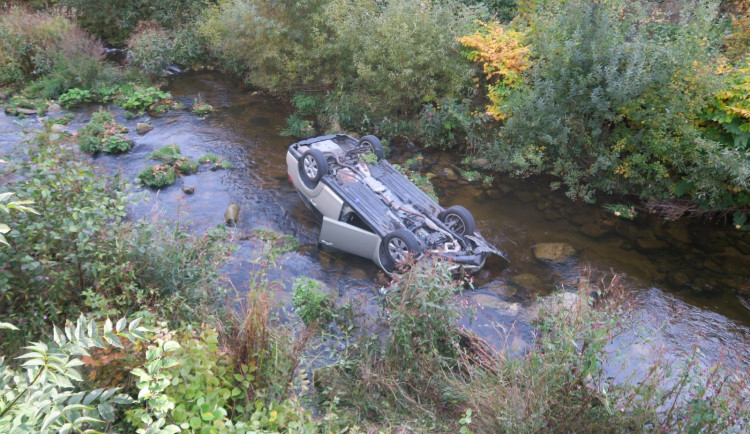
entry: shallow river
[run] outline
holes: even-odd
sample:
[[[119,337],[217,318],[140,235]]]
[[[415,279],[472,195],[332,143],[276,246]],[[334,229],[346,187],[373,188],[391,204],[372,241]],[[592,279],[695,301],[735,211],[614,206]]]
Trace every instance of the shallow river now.
[[[478,308],[470,327],[494,345],[522,348],[530,342],[532,330],[526,321],[535,299],[559,288],[574,288],[583,274],[599,278],[617,274],[641,309],[639,327],[653,335],[649,342],[634,342],[633,336],[621,338],[612,345],[625,351],[632,368],[661,349],[674,355],[697,345],[706,361],[716,360],[722,353],[728,361],[747,367],[750,356],[750,236],[730,228],[706,222],[669,223],[652,216],[639,216],[634,223],[619,219],[597,207],[572,203],[561,194],[551,192],[542,181],[506,179],[497,175],[491,186],[445,178],[444,169],[460,167],[459,157],[427,151],[418,168],[421,172],[438,174],[433,178],[442,205],[462,204],[474,214],[479,232],[510,256],[510,265],[496,257],[475,277],[474,288],[461,295]],[[288,301],[293,276],[304,275],[323,280],[345,299],[373,300],[384,283],[374,263],[344,254],[320,250],[316,244],[319,224],[301,202],[286,175],[285,149],[294,139],[278,135],[291,108],[268,95],[257,94],[232,77],[216,73],[198,73],[179,76],[168,86],[175,98],[189,107],[198,94],[217,110],[203,119],[181,109],[158,117],[125,120],[122,111],[116,110],[118,121],[128,125],[135,147],[125,155],[96,157],[95,164],[133,179],[142,168],[156,163],[147,159],[152,150],[171,143],[179,144],[183,155],[196,159],[208,151],[227,158],[235,166],[230,170],[205,171],[179,179],[175,185],[158,192],[148,191],[151,200],[134,205],[133,213],[136,218],[157,213],[187,221],[198,230],[223,223],[223,213],[228,203],[237,203],[241,209],[240,231],[263,227],[296,236],[301,248],[281,258],[281,270],[276,273],[287,283],[278,296]],[[253,266],[255,243],[240,242],[241,247],[226,270],[234,285],[241,291]],[[33,119],[20,122],[0,113],[0,154],[10,152],[22,139],[21,129],[39,126]],[[562,264],[551,264],[534,259],[533,245],[548,242],[565,242],[576,248],[576,256]],[[418,152],[405,145],[393,150],[392,161],[403,162]],[[93,108],[75,111],[74,130],[87,121]],[[135,134],[135,123],[148,120],[156,129],[142,136]],[[183,195],[182,185],[196,186],[195,195]]]

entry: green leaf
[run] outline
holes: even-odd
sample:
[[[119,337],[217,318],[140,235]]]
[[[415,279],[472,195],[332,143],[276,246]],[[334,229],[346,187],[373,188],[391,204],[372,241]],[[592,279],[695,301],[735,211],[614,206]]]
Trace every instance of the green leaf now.
[[[52,423],[54,423],[62,414],[63,413],[56,409],[53,409],[47,416],[44,420],[41,429],[41,431],[46,431]]]
[[[180,344],[174,341],[167,341],[164,345],[164,352],[167,352],[174,351],[180,348]]]
[[[12,324],[3,322],[0,322],[0,329],[19,330],[17,327]]]
[[[118,321],[115,326],[115,329],[118,333],[125,329],[126,325],[127,327],[127,321],[124,317],[119,320]]]
[[[114,408],[111,404],[107,402],[103,402],[97,406],[97,410],[101,417],[105,420],[111,422],[115,420],[115,412]]]

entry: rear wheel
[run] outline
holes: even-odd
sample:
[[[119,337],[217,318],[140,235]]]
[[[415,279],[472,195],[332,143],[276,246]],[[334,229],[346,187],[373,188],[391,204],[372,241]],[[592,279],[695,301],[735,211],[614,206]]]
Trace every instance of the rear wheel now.
[[[388,234],[383,240],[381,247],[381,261],[384,267],[389,271],[394,271],[397,267],[406,263],[410,257],[418,256],[422,251],[421,245],[413,233],[404,229],[399,229]]]
[[[439,214],[438,217],[445,225],[449,229],[457,235],[462,237],[465,235],[473,235],[475,231],[475,220],[469,211],[465,208],[461,206],[452,206]]]
[[[328,164],[324,155],[320,150],[314,149],[310,149],[303,154],[299,161],[298,165],[300,176],[303,181],[308,188],[315,188],[322,177],[322,176],[328,172]]]
[[[359,146],[363,147],[367,147],[376,155],[378,162],[384,158],[384,149],[382,144],[380,140],[376,136],[372,135],[367,135],[360,139]]]

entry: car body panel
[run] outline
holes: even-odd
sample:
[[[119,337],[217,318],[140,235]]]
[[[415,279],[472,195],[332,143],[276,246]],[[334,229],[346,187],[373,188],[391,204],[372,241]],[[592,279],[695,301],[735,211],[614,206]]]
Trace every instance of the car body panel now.
[[[375,233],[361,229],[353,225],[324,216],[321,228],[320,237],[320,243],[326,246],[331,247],[369,259],[379,263],[379,252],[381,241],[381,237]]]

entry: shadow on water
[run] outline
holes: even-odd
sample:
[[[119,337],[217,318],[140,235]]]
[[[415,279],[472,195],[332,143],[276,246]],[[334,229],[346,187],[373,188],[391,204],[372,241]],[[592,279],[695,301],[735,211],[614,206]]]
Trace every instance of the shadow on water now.
[[[650,216],[639,217],[635,223],[619,219],[596,207],[572,203],[540,182],[501,178],[488,187],[438,176],[433,179],[442,205],[460,204],[471,210],[483,235],[510,255],[510,266],[496,257],[475,278],[475,289],[465,291],[461,296],[477,307],[474,321],[462,321],[494,345],[524,349],[532,339],[533,329],[528,323],[529,310],[536,297],[548,294],[556,288],[574,288],[586,270],[620,274],[643,308],[641,319],[649,327],[658,331],[654,340],[671,352],[687,351],[695,342],[711,360],[726,346],[738,357],[750,356],[750,239],[735,230],[703,222],[669,223]],[[135,144],[131,152],[118,156],[101,155],[93,161],[107,171],[134,180],[141,170],[156,163],[147,159],[153,150],[171,143],[179,144],[182,154],[196,159],[209,152],[222,156],[234,164],[230,170],[211,171],[203,168],[196,174],[180,178],[175,185],[157,192],[146,190],[149,201],[136,204],[131,211],[136,218],[149,216],[157,209],[169,218],[181,218],[197,230],[223,224],[223,213],[229,203],[239,204],[241,211],[237,234],[261,227],[295,236],[301,247],[280,259],[280,269],[273,274],[286,282],[282,298],[288,301],[292,278],[305,275],[324,281],[346,298],[357,297],[375,300],[383,281],[374,263],[340,253],[320,250],[317,245],[319,223],[300,201],[286,174],[285,153],[291,138],[279,136],[291,107],[267,95],[255,93],[233,77],[211,71],[178,76],[167,89],[187,108],[158,116],[126,120],[122,111],[115,110],[117,120],[128,127]],[[252,242],[240,241],[240,247],[225,271],[239,290],[244,288],[257,248]],[[559,265],[534,259],[534,245],[549,242],[568,242],[576,251],[575,257]],[[22,140],[21,127],[4,115],[0,115],[0,152],[8,153]],[[423,174],[459,164],[456,157],[424,149]],[[197,95],[216,108],[215,113],[200,118],[188,112]],[[620,346],[631,348],[634,358],[655,348],[622,339]],[[76,111],[72,131],[87,122],[93,108]],[[155,129],[141,137],[135,131],[136,122],[150,122]],[[399,163],[414,155],[398,149],[390,159]],[[195,195],[184,195],[181,186],[196,186]],[[39,126],[38,121],[27,121],[28,127]]]

